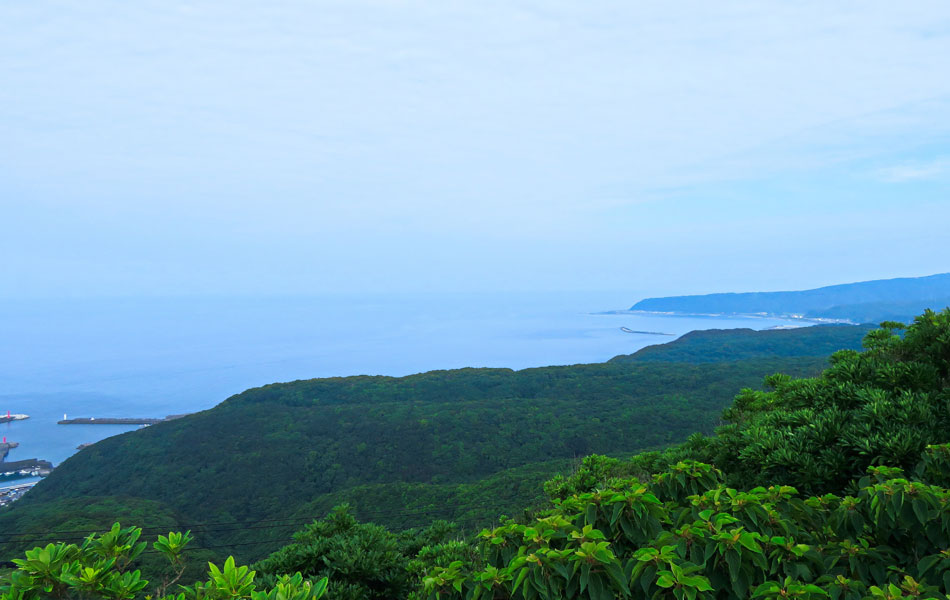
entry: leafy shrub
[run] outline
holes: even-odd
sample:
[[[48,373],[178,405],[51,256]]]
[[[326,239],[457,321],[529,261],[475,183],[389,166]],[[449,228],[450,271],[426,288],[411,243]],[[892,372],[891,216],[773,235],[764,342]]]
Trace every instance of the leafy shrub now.
[[[866,598],[946,598],[950,583],[950,490],[903,477],[899,469],[873,467],[852,496],[827,495],[803,497],[791,486],[772,486],[740,490],[723,485],[720,471],[700,463],[683,463],[645,483],[637,479],[615,480],[605,487],[555,500],[552,507],[529,523],[509,523],[481,532],[477,545],[478,560],[431,567],[422,581],[427,598],[479,599],[631,598],[676,599],[812,598],[854,600]],[[950,445],[929,450],[933,454],[950,453]]]
[[[99,535],[90,535],[80,544],[50,544],[27,551],[24,558],[13,560],[16,569],[0,578],[0,600],[32,600],[41,598],[131,600],[149,591],[150,582],[142,578],[140,569],[132,570],[131,566],[146,550],[147,545],[139,540],[142,530],[135,527],[123,528],[116,523],[109,532]],[[186,569],[183,554],[192,538],[190,532],[180,533],[172,532],[153,543],[153,551],[166,558],[173,574],[153,588],[148,598],[161,598],[165,600],[319,600],[327,590],[327,579],[306,580],[298,573],[277,578],[269,589],[258,589],[254,581],[256,573],[245,566],[236,566],[233,557],[229,557],[221,568],[209,563],[209,580],[188,586],[178,586],[180,592],[168,594]]]
[[[659,452],[644,453],[624,462],[600,458],[586,462],[568,481],[551,481],[545,489],[556,497],[558,486],[568,491],[584,491],[613,477],[664,471],[682,460],[695,460],[714,465],[723,472],[727,484],[737,487],[786,483],[806,493],[842,493],[871,466],[888,464],[911,472],[928,446],[950,441],[950,326],[950,308],[938,313],[928,310],[908,326],[887,322],[864,337],[865,352],[846,350],[831,355],[831,366],[816,377],[798,378],[778,374],[766,378],[766,391],[743,389],[723,414],[724,423],[713,436],[693,435],[686,442]],[[931,462],[950,463],[950,457],[934,455]],[[950,484],[950,480],[936,481],[939,469],[928,475],[934,483]]]
[[[380,600],[406,597],[411,589],[410,562],[424,548],[446,542],[455,531],[454,527],[443,521],[437,521],[423,531],[410,531],[396,534],[379,525],[358,522],[352,515],[347,504],[335,508],[324,520],[316,521],[294,535],[294,542],[275,552],[255,565],[264,582],[272,583],[286,573],[298,572],[307,577],[329,578],[334,583],[327,595],[328,600]]]

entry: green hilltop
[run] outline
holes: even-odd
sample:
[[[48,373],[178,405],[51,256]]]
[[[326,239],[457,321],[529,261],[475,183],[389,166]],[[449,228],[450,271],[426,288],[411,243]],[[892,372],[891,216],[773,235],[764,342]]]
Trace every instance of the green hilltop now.
[[[716,329],[692,331],[667,344],[648,346],[632,354],[614,357],[608,362],[670,362],[701,363],[770,358],[787,358],[803,356],[829,356],[838,350],[859,348],[861,336],[875,328],[868,325],[857,326],[819,325],[810,327],[758,331],[750,329]]]

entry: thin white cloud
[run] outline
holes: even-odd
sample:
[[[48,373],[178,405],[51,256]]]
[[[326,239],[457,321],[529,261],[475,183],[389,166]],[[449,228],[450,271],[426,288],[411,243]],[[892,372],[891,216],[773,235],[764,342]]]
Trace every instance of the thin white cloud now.
[[[910,162],[885,168],[878,171],[878,175],[881,180],[891,183],[899,183],[917,181],[939,180],[950,176],[950,157],[943,156],[927,161]]]
[[[899,161],[921,147],[950,158],[950,79],[944,76],[950,49],[950,2],[933,0],[898,7],[884,0],[850,3],[731,0],[724,2],[642,3],[619,0],[526,0],[459,3],[418,0],[279,0],[269,3],[235,0],[49,1],[0,4],[0,293],[9,290],[64,287],[120,289],[130,255],[170,286],[276,287],[259,282],[283,280],[307,289],[353,287],[354,273],[385,289],[391,276],[407,288],[445,271],[487,287],[508,279],[562,287],[574,260],[588,279],[589,264],[601,264],[611,277],[625,277],[612,259],[657,252],[657,239],[642,234],[655,229],[673,248],[701,244],[688,233],[730,221],[720,240],[708,233],[702,255],[737,238],[752,217],[779,223],[789,211],[866,209],[866,190],[828,190],[827,181],[861,172],[867,182],[944,176],[948,165],[905,165]],[[769,238],[791,256],[803,256],[801,228],[772,228]],[[311,278],[299,257],[334,256],[336,262]],[[423,264],[429,256],[458,258],[451,270]],[[903,193],[898,186],[874,185],[873,193]],[[766,189],[762,183],[784,178],[798,183]],[[22,286],[3,269],[20,264]],[[812,190],[803,183],[819,171],[824,179]],[[868,171],[870,165],[901,165],[889,171]]]

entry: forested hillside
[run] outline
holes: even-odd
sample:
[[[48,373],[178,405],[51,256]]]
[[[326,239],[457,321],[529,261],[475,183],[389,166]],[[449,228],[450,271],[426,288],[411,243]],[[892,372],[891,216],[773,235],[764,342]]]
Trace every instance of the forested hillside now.
[[[625,459],[591,456],[571,476],[554,478],[543,487],[549,497],[520,515],[470,536],[459,536],[450,524],[436,521],[424,530],[395,533],[377,525],[360,523],[343,507],[301,529],[290,543],[249,569],[227,562],[221,570],[212,564],[208,579],[186,587],[176,599],[318,600],[325,592],[329,600],[383,599],[442,600],[668,599],[685,600],[881,600],[946,599],[950,588],[950,467],[950,406],[950,310],[924,313],[905,333],[901,324],[888,323],[866,336],[864,352],[846,350],[833,355],[830,366],[816,377],[796,379],[781,374],[769,378],[767,391],[743,390],[723,415],[725,422],[713,436],[694,435],[685,443]],[[147,546],[135,543],[141,531],[116,527],[101,537],[92,536],[80,546],[61,544],[31,551],[11,575],[0,577],[2,600],[44,597],[134,598],[149,586],[133,568]],[[186,537],[172,534],[155,542],[153,553],[168,560],[167,573],[181,575],[188,555]],[[168,577],[159,575],[155,598],[172,589]]]
[[[772,357],[827,356],[841,349],[858,349],[866,332],[873,330],[873,326],[820,325],[802,328],[756,331],[751,329],[701,330],[690,332],[667,344],[649,346],[629,355],[615,357],[609,362],[678,362],[699,363],[740,360]]]
[[[175,525],[283,519],[287,528],[272,532],[267,544],[253,530],[194,528],[200,544],[230,549],[250,559],[280,545],[299,522],[322,514],[339,502],[350,501],[359,517],[398,527],[421,525],[435,518],[448,518],[476,527],[502,513],[514,514],[538,497],[542,482],[588,453],[623,456],[672,444],[697,431],[711,433],[721,411],[740,388],[760,386],[763,377],[777,371],[796,376],[813,375],[826,366],[828,348],[858,347],[861,329],[843,327],[757,333],[746,330],[691,337],[610,363],[522,370],[476,369],[434,372],[406,377],[355,377],[292,382],[248,390],[211,410],[102,441],[76,454],[0,518],[0,531],[69,531],[108,526],[117,517],[129,522],[155,521]],[[19,549],[16,538],[0,536],[5,554]]]
[[[476,557],[433,566],[421,583],[430,598],[649,598],[878,599],[947,598],[950,581],[950,411],[950,311],[926,312],[903,334],[901,324],[889,323],[868,335],[865,352],[844,351],[834,354],[831,367],[815,378],[771,377],[768,391],[742,391],[724,415],[726,422],[712,437],[697,436],[664,452],[643,454],[627,461],[591,456],[576,474],[547,483],[552,506],[522,523],[508,523],[478,535]]]

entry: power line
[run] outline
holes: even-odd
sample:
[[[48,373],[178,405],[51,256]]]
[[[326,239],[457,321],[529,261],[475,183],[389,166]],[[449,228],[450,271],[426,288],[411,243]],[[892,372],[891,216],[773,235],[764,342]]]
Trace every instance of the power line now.
[[[394,509],[386,511],[364,511],[357,508],[353,508],[353,517],[362,520],[381,518],[429,516],[453,509],[494,509],[498,504],[518,499],[518,495],[511,495],[490,503],[434,507],[430,508],[404,509]],[[180,530],[193,530],[197,533],[207,533],[225,531],[268,528],[249,526],[265,523],[280,523],[272,527],[284,527],[302,523],[308,524],[319,519],[312,517],[289,518],[267,519],[211,523],[205,524],[198,523],[189,525],[184,524],[174,527]],[[11,532],[0,534],[0,538],[9,537],[13,539],[0,539],[0,543],[21,542],[31,542],[36,540],[23,539],[22,536],[42,536],[39,540],[48,539],[54,536],[81,534],[96,534],[104,531],[100,529],[55,531]],[[141,527],[143,534],[149,535],[165,531],[166,527]],[[86,536],[81,537],[61,538],[58,541],[75,540],[83,540]],[[210,527],[223,527],[225,526],[239,526],[225,529],[206,529]],[[447,515],[444,520],[457,520]],[[537,496],[531,503],[543,497]]]
[[[89,536],[65,538],[56,536],[55,538],[51,535],[34,539],[25,539],[21,538],[5,540],[0,540],[0,543],[30,543],[53,542],[69,542],[86,540]],[[205,531],[204,533],[210,532],[229,531],[237,531],[261,529],[273,529],[293,527],[298,527],[299,523],[287,523],[289,524],[278,525],[252,526],[222,529],[214,529]]]
[[[195,532],[200,534],[267,529],[279,529],[292,527],[296,528],[303,524],[308,524],[314,522],[314,517],[280,524],[258,525],[244,525],[237,527],[198,530]],[[32,534],[42,536],[29,539],[19,537],[8,539],[0,539],[0,543],[32,544],[58,542],[62,543],[84,541],[89,536],[73,537],[62,537],[61,533],[52,532],[47,534],[40,533]],[[431,511],[421,511],[408,513],[391,513],[387,516],[394,517],[398,516],[405,517],[423,517],[431,515]],[[484,521],[481,519],[469,519],[464,522]],[[93,535],[102,530],[96,530],[89,533]],[[456,524],[460,521],[455,519]]]
[[[362,511],[357,508],[352,508],[352,515],[355,519],[365,522],[371,522],[376,519],[403,519],[426,518],[431,519],[448,510],[498,510],[498,505],[510,501],[518,500],[524,502],[517,493],[488,503],[444,506],[408,510],[404,508],[385,511]],[[181,530],[194,530],[198,535],[234,531],[270,529],[285,529],[316,522],[314,517],[300,518],[267,519],[183,525],[176,527]],[[42,543],[84,541],[88,536],[68,538],[62,538],[63,534],[90,534],[101,533],[101,529],[52,532],[12,532],[0,535],[13,536],[8,539],[0,539],[0,543],[31,544]],[[195,546],[185,549],[189,551],[195,550],[237,547],[270,543],[276,541],[293,542],[292,538],[281,538],[273,540],[258,540],[251,542],[241,542],[220,544],[211,546]],[[463,520],[446,515],[443,519],[449,521],[460,527],[482,524],[496,519],[473,517]],[[140,528],[150,536],[166,529],[163,527]],[[543,498],[543,494],[527,501],[533,503]],[[39,536],[33,539],[26,539],[25,536]],[[149,550],[143,553],[153,553],[158,551]]]
[[[186,530],[199,530],[205,527],[255,524],[262,523],[287,522],[309,522],[315,520],[312,518],[302,518],[291,518],[280,519],[256,520],[224,522],[205,524],[181,525],[176,526],[177,529]],[[56,531],[14,532],[0,534],[0,538],[8,535],[12,536],[61,535],[86,534],[93,534],[102,533],[104,529],[100,529]],[[143,534],[149,535],[159,532],[165,531],[166,527],[141,527]],[[0,542],[21,541],[14,539],[12,540],[0,540]],[[74,539],[85,539],[85,536],[80,538],[71,538]]]
[[[201,529],[201,525],[189,527],[181,527],[181,529],[196,529],[195,533],[201,534],[268,529],[284,529],[314,522],[318,519],[312,518],[281,520],[278,525],[273,522],[279,520],[243,522],[251,525],[236,522],[223,524],[233,525],[240,524],[240,527],[231,527],[212,529]],[[0,543],[30,544],[47,543],[63,543],[84,541],[89,536],[75,537],[62,537],[66,532],[34,532],[29,534],[25,533],[13,533],[4,535],[19,536],[6,539],[0,539]],[[401,517],[411,519],[415,517],[427,517],[431,518],[446,509],[442,507],[409,511],[394,511],[379,513],[367,513],[352,515],[364,522],[371,522],[372,519]],[[459,519],[448,516],[444,519],[460,526],[466,526],[486,522],[494,519],[473,517],[466,519]],[[496,504],[468,505],[468,509],[489,509],[494,508]],[[103,530],[74,531],[93,535]],[[238,546],[244,543],[226,544],[220,547]],[[270,521],[270,525],[254,525]],[[28,538],[21,536],[31,535],[40,537]]]
[[[183,551],[187,552],[191,551],[238,547],[267,544],[268,543],[284,541],[290,543],[296,543],[292,538],[273,538],[275,539],[261,540],[251,542],[227,544],[223,544],[208,546],[186,547]],[[147,550],[142,552],[142,554],[155,554],[160,552],[154,549],[152,550]],[[475,521],[470,521],[469,523],[479,522],[482,520],[477,520]]]
[[[190,552],[204,550],[209,550],[226,548],[229,549],[237,547],[258,546],[277,542],[294,543],[295,541],[292,537],[288,537],[282,536],[282,537],[246,542],[226,543],[207,546],[193,546],[184,548],[182,552]],[[467,519],[469,520],[455,521],[456,525],[464,526],[484,523],[485,519]],[[271,525],[260,527],[246,529],[277,529],[281,528],[294,527],[294,524],[286,524],[282,525]],[[159,551],[154,549],[142,551],[141,555],[161,553]],[[32,543],[32,541],[24,540],[11,540],[20,543]],[[87,538],[78,538],[83,540]]]
[[[258,545],[266,543],[286,541],[293,541],[287,538],[281,537],[282,538],[277,538],[252,542],[229,544],[225,544],[209,546],[187,547],[182,551],[207,550],[221,548],[227,548],[254,545]],[[149,550],[143,551],[142,554],[158,554],[159,550]]]

